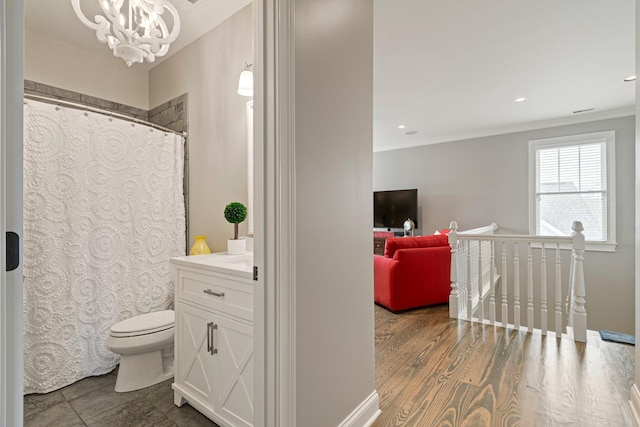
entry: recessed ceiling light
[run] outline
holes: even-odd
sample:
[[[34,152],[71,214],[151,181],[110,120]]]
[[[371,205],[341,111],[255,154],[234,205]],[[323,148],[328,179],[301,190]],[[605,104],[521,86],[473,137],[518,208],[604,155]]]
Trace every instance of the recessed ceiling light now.
[[[397,126],[399,128],[397,129],[402,129],[406,128],[406,125],[401,124]]]
[[[418,131],[408,131],[403,134],[409,136],[418,134]]]
[[[628,82],[635,81],[637,76],[633,75],[628,77],[622,80],[625,82]]]
[[[593,108],[589,108],[585,109],[577,110],[573,111],[573,114],[576,114],[590,112],[596,110]]]
[[[527,101],[529,99],[525,97],[519,97],[514,100],[514,102],[518,103],[522,103]]]

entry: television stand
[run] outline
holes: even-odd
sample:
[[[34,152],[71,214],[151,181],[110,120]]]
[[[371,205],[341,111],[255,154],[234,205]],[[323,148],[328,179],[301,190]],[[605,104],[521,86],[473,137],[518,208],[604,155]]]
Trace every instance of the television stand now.
[[[374,249],[373,253],[376,255],[384,255],[385,245],[387,237],[374,237],[373,240],[374,245]]]
[[[396,233],[392,231],[374,231],[373,235],[374,241],[373,240],[374,246],[374,254],[379,255],[384,255],[386,239],[392,237],[396,237]]]

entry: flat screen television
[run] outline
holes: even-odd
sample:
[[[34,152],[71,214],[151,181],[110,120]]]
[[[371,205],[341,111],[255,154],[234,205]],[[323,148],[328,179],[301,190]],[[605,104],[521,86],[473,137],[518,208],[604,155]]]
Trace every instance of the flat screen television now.
[[[408,189],[406,190],[380,191],[374,192],[373,202],[374,218],[374,229],[390,229],[390,231],[403,231],[404,223],[409,217],[415,224],[415,229],[419,229],[418,222],[418,204],[417,189]]]

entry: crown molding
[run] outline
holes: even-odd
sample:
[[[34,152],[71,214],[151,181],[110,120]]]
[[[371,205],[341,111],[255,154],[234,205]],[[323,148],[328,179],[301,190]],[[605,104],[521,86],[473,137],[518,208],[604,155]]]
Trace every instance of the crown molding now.
[[[442,143],[494,136],[555,127],[585,123],[602,120],[631,116],[635,116],[635,107],[627,107],[618,109],[610,110],[555,119],[525,123],[517,125],[498,128],[488,129],[465,133],[448,135],[443,137],[422,139],[418,141],[373,147],[373,152],[382,152]]]

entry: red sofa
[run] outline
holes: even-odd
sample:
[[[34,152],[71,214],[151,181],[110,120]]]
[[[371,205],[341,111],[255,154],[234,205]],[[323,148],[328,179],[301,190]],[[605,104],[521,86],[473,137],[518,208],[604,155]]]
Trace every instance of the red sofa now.
[[[384,256],[374,254],[374,299],[376,303],[392,311],[397,312],[420,307],[448,302],[450,290],[450,273],[451,255],[447,234],[424,236],[390,238],[386,240]]]

